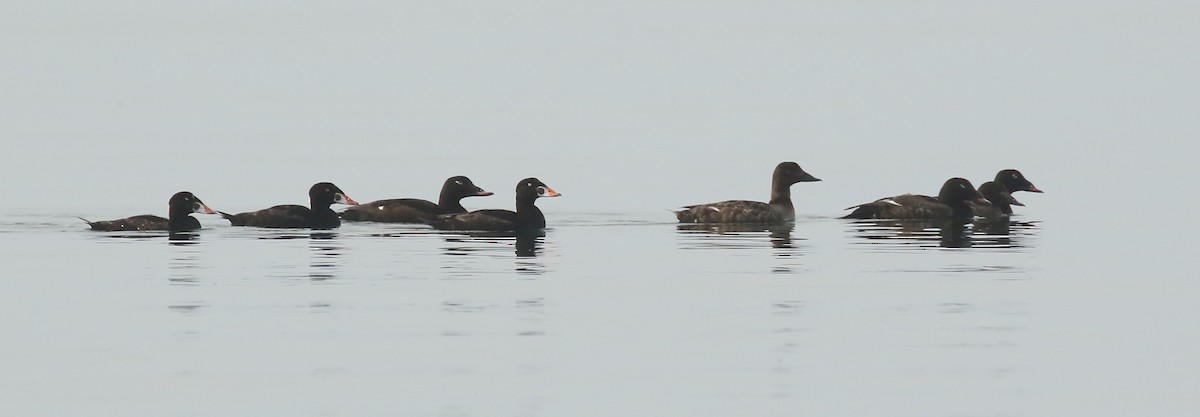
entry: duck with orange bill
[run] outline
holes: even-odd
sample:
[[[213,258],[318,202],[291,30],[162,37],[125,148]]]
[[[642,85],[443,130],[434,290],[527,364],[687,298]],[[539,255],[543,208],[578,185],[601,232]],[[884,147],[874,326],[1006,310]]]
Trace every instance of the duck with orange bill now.
[[[298,205],[279,205],[261,210],[236,214],[220,212],[223,217],[231,222],[232,226],[249,226],[271,228],[302,228],[325,229],[336,228],[340,226],[340,217],[329,206],[334,203],[353,205],[358,204],[334,184],[327,182],[321,182],[312,186],[309,191],[310,204],[311,208]]]
[[[92,230],[103,231],[166,231],[175,232],[200,230],[201,226],[198,220],[189,215],[195,213],[215,214],[215,212],[190,192],[182,191],[173,195],[169,200],[168,219],[148,214],[129,217],[121,219],[95,222],[79,218],[88,223]]]
[[[466,213],[443,215],[431,220],[430,225],[438,229],[447,230],[490,231],[511,231],[520,232],[537,231],[546,228],[546,221],[542,212],[535,204],[536,200],[543,197],[558,197],[562,195],[536,178],[530,178],[522,179],[516,186],[516,204],[515,211],[499,209],[490,209],[478,210]]]

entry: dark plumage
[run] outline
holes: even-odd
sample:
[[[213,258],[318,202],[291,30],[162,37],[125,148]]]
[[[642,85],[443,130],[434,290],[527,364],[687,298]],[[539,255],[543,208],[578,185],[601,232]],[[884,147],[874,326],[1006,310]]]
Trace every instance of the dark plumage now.
[[[133,231],[137,230],[146,231],[169,231],[174,232],[200,230],[201,226],[198,220],[190,216],[191,213],[215,214],[216,213],[190,192],[184,191],[174,194],[169,201],[169,219],[153,215],[141,215],[115,220],[93,222],[80,218],[89,224],[92,230],[103,231]]]
[[[527,178],[518,183],[516,189],[516,211],[497,209],[491,209],[479,210],[466,213],[451,214],[439,216],[430,222],[431,227],[446,230],[508,231],[532,231],[546,228],[546,222],[543,214],[535,205],[535,201],[541,197],[557,197],[562,195],[535,178]]]
[[[1025,191],[1037,193],[1042,193],[1043,191],[1034,186],[1030,181],[1026,179],[1020,171],[1013,169],[1006,169],[998,172],[993,181],[1003,186],[1010,193],[1021,191]]]
[[[972,209],[968,202],[975,202],[979,204],[988,204],[987,200],[976,190],[968,180],[961,178],[953,178],[946,181],[936,198],[922,195],[904,194],[846,208],[855,210],[843,218],[852,219],[932,219],[936,220],[951,219],[965,221],[972,217]]]
[[[358,204],[335,185],[327,182],[314,184],[309,190],[310,204],[311,208],[297,205],[279,205],[258,211],[241,213],[232,215],[224,212],[219,212],[222,216],[230,221],[233,226],[251,226],[273,228],[305,228],[326,229],[340,227],[340,220],[337,214],[330,207],[331,203],[350,204]]]
[[[1013,213],[1011,205],[1024,206],[1024,204],[1013,198],[1010,192],[1006,190],[1004,186],[992,181],[988,181],[981,185],[978,190],[983,197],[989,201],[989,204],[985,204],[973,203],[972,208],[975,216],[977,216],[991,219],[1009,216]]]
[[[460,200],[466,197],[477,196],[489,196],[494,193],[486,191],[472,183],[470,179],[464,176],[456,176],[445,180],[437,204],[426,200],[410,198],[379,200],[364,204],[353,206],[341,213],[341,219],[355,221],[367,221],[401,223],[428,223],[441,214],[463,213],[467,211],[462,205]]]
[[[790,186],[798,182],[807,182],[822,181],[805,172],[796,162],[784,162],[777,165],[772,175],[771,196],[769,203],[741,200],[731,200],[713,203],[685,206],[684,210],[674,211],[680,223],[751,223],[774,224],[795,221],[795,212],[791,197]]]

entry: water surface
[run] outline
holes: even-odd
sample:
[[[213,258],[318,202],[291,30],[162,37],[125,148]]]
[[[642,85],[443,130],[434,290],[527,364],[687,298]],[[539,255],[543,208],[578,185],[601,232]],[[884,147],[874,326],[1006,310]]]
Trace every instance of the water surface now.
[[[190,234],[92,232],[69,215],[10,215],[0,227],[7,272],[2,284],[6,343],[3,370],[8,409],[42,409],[58,414],[242,415],[734,415],[750,409],[759,415],[1044,415],[1049,411],[1083,409],[1060,384],[1096,384],[1077,355],[1131,354],[1079,334],[1093,324],[1071,321],[1079,309],[1146,309],[1164,300],[1122,299],[1124,306],[1069,294],[1062,277],[1078,272],[1044,255],[1066,250],[1045,237],[1052,223],[1018,217],[1012,223],[966,225],[947,231],[928,224],[851,221],[813,216],[783,227],[713,227],[675,224],[660,213],[555,213],[543,237],[438,232],[419,226],[354,223],[329,231],[232,228],[203,215],[205,230]],[[1111,322],[1112,337],[1135,336],[1126,322]]]

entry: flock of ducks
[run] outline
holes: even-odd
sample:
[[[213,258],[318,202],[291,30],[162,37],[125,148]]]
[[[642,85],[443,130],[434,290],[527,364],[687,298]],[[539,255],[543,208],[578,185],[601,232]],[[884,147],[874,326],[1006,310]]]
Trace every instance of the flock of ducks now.
[[[454,176],[445,181],[437,203],[415,198],[387,199],[360,205],[334,184],[325,182],[315,184],[309,189],[310,207],[295,205],[279,205],[256,211],[232,214],[212,210],[191,192],[183,191],[171,196],[167,218],[151,215],[140,215],[121,219],[95,222],[80,218],[96,231],[160,231],[181,232],[198,230],[202,226],[192,213],[220,214],[234,226],[328,229],[339,227],[342,220],[426,224],[441,230],[494,231],[534,231],[546,228],[545,217],[534,201],[543,197],[557,197],[562,195],[536,178],[526,178],[516,184],[516,210],[488,209],[468,212],[461,204],[462,198],[494,194],[477,186],[466,176]],[[1024,206],[1011,195],[1016,191],[1042,192],[1014,168],[999,171],[993,181],[986,182],[977,189],[965,178],[952,178],[946,181],[936,197],[908,194],[888,197],[846,208],[853,211],[842,218],[855,219],[939,220],[970,221],[973,217],[998,218],[1010,216],[1013,205]],[[674,213],[680,223],[725,224],[778,224],[792,222],[796,219],[790,188],[795,183],[820,181],[793,162],[783,162],[776,167],[772,177],[771,198],[767,203],[743,200],[733,200],[687,206]],[[334,203],[350,205],[349,209],[339,213],[329,208]]]

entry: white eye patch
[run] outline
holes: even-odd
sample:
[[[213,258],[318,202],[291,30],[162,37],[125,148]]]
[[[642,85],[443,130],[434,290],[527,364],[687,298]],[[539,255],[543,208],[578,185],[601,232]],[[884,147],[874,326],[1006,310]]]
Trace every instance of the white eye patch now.
[[[463,183],[461,181],[457,180],[454,182],[458,185],[463,185]]]

